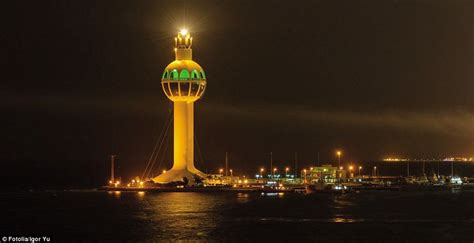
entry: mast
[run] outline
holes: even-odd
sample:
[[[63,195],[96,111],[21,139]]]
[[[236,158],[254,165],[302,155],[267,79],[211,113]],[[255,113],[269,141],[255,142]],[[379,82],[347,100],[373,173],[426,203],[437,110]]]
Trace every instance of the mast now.
[[[225,176],[229,175],[227,174],[228,172],[228,152],[226,152],[225,155]]]
[[[440,176],[440,167],[439,166],[440,162],[438,160],[437,165],[437,174],[439,178]]]
[[[270,152],[270,168],[272,177],[273,179],[273,159],[272,152]]]
[[[451,178],[453,178],[454,172],[454,160],[452,160],[451,163]]]
[[[114,174],[114,169],[115,159],[116,155],[110,155],[111,161],[111,175],[110,179],[113,183],[115,181]]]
[[[298,154],[299,153],[295,152],[295,178],[299,177],[298,176]]]
[[[411,176],[410,175],[410,168],[409,161],[407,161],[407,177]]]

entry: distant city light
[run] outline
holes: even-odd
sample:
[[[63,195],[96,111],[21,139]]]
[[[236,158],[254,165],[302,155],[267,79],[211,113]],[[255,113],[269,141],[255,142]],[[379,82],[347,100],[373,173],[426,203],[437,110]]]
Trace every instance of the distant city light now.
[[[384,158],[383,161],[389,162],[393,162],[412,161],[450,161],[469,162],[474,162],[474,157],[456,157],[436,158],[405,158],[387,157],[389,158]]]

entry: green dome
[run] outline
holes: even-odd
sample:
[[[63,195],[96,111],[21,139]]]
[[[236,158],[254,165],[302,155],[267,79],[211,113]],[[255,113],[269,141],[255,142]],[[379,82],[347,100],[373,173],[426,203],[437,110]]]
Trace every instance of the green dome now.
[[[162,76],[162,81],[167,81],[172,80],[177,81],[182,80],[186,81],[187,80],[201,80],[205,81],[206,77],[204,71],[201,66],[197,63],[191,60],[176,60],[171,63],[166,67],[164,72]]]

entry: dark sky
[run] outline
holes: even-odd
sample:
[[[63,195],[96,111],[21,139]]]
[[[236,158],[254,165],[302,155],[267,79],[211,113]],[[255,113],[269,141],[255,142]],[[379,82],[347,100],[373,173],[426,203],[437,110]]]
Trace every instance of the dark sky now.
[[[11,1],[2,7],[4,28],[0,35],[2,76],[0,95],[2,139],[0,161],[77,161],[92,168],[99,163],[107,163],[107,154],[118,153],[124,176],[141,172],[163,126],[170,103],[161,90],[160,79],[165,66],[173,60],[173,37],[181,27],[186,26],[194,37],[194,60],[201,64],[207,73],[208,84],[205,96],[196,103],[195,130],[204,161],[199,161],[199,167],[208,170],[216,169],[223,159],[225,151],[229,151],[231,164],[237,170],[253,171],[267,163],[269,151],[273,151],[276,164],[282,166],[292,160],[294,152],[298,151],[302,164],[316,163],[318,151],[321,161],[335,161],[335,148],[344,150],[344,160],[359,161],[376,160],[386,156],[415,157],[474,156],[474,34],[474,2],[451,0],[381,0],[341,1],[337,0],[277,1],[188,1]],[[171,164],[171,148],[160,168]]]

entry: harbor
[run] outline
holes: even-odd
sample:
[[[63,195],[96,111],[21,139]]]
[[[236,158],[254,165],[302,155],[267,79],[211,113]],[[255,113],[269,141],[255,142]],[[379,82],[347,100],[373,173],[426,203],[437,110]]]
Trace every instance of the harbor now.
[[[186,180],[165,184],[157,184],[149,179],[141,180],[137,177],[128,182],[123,182],[110,180],[109,185],[98,188],[99,190],[114,191],[139,191],[162,192],[243,192],[277,193],[281,192],[294,193],[343,193],[371,191],[445,191],[458,192],[462,190],[474,190],[474,177],[460,177],[453,174],[447,176],[433,173],[430,177],[423,173],[419,176],[404,176],[382,175],[378,174],[377,167],[372,168],[372,176],[361,173],[363,167],[359,166],[355,172],[355,166],[339,167],[328,164],[306,168],[302,169],[298,175],[289,173],[290,167],[285,168],[285,174],[279,174],[276,167],[271,174],[264,174],[265,169],[261,168],[258,174],[253,178],[235,175],[226,175],[222,169],[219,174],[210,174],[198,184],[191,185],[185,184]]]

